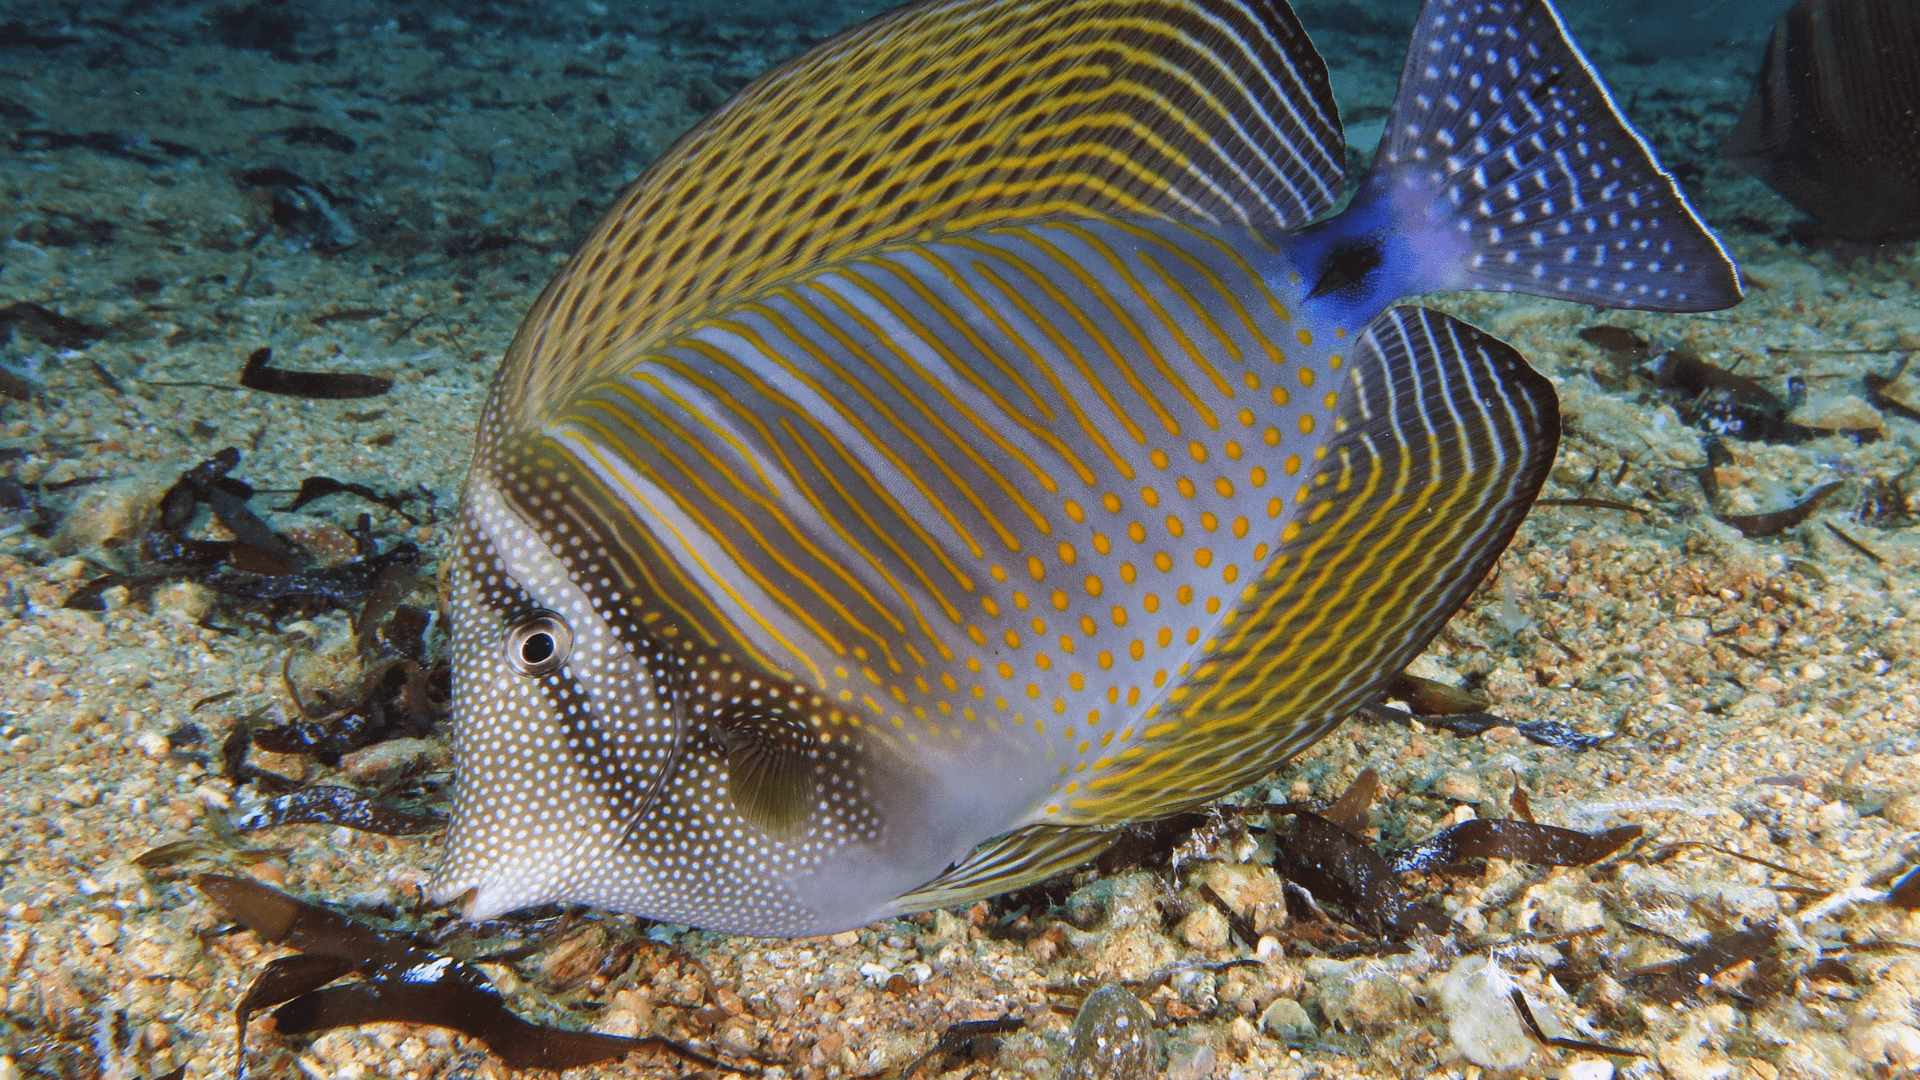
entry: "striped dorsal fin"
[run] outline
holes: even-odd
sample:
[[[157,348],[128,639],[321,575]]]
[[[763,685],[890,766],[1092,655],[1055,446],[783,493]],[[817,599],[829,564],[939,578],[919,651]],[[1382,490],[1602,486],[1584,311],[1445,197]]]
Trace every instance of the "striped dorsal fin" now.
[[[1510,347],[1458,320],[1424,308],[1401,306],[1370,323],[1351,358],[1349,385],[1319,469],[1282,522],[1279,544],[1194,664],[1192,673],[1147,720],[1143,739],[1100,771],[1060,819],[1093,825],[1163,816],[1253,781],[1324,735],[1416,656],[1486,576],[1531,506],[1554,460],[1560,430],[1553,386]]]
[[[502,367],[492,427],[536,424],[573,389],[599,379],[714,304],[751,295],[778,281],[883,245],[1048,216],[1143,215],[1266,229],[1298,227],[1334,204],[1344,179],[1344,143],[1323,63],[1282,0],[923,0],[863,25],[764,76],[680,139],[617,202],[530,312]]]

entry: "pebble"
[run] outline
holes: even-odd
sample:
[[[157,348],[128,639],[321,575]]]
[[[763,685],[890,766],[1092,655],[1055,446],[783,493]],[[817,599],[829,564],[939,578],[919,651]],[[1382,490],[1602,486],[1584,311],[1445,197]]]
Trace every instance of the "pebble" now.
[[[1615,1067],[1608,1061],[1596,1058],[1580,1058],[1569,1063],[1562,1074],[1562,1080],[1612,1080],[1615,1075]]]
[[[1072,1025],[1067,1051],[1059,1073],[1059,1080],[1149,1080],[1159,1072],[1161,1051],[1152,1034],[1152,1016],[1132,992],[1116,984],[1099,988],[1086,997]]]
[[[1230,926],[1225,915],[1208,903],[1193,908],[1180,925],[1180,933],[1183,941],[1191,947],[1209,952],[1225,948],[1230,936]]]
[[[343,755],[339,767],[348,777],[373,786],[382,786],[403,776],[443,766],[449,759],[445,744],[412,738],[395,738]]]
[[[1487,1068],[1506,1069],[1522,1066],[1532,1056],[1534,1044],[1510,1000],[1513,980],[1492,961],[1482,955],[1458,958],[1440,984],[1439,993],[1448,1022],[1449,1036],[1454,1049],[1471,1062]]]
[[[1441,775],[1435,782],[1434,787],[1436,794],[1451,801],[1466,803],[1475,803],[1483,798],[1484,792],[1478,777],[1471,773],[1452,772]]]
[[[1279,1041],[1289,1043],[1309,1042],[1318,1038],[1318,1030],[1300,1002],[1283,997],[1274,1000],[1259,1017],[1259,1029]]]

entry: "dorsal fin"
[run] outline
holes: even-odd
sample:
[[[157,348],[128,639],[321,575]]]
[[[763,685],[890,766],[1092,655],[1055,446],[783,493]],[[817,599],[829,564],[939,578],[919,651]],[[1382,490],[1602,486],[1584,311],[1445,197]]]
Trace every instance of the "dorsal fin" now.
[[[680,139],[618,201],[530,312],[501,369],[494,427],[521,424],[716,302],[887,243],[1059,214],[1145,214],[1267,228],[1300,226],[1333,204],[1343,183],[1344,143],[1323,63],[1283,0],[923,0],[860,26],[764,76]]]

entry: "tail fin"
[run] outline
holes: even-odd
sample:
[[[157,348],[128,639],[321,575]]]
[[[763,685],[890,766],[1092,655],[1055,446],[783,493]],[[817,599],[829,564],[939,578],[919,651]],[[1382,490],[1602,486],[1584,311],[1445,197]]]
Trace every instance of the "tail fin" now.
[[[1403,226],[1424,220],[1465,246],[1459,266],[1447,269],[1445,287],[1520,292],[1616,308],[1695,311],[1730,307],[1743,296],[1735,265],[1625,118],[1547,0],[1429,0],[1422,9],[1390,117],[1362,197],[1388,199]]]

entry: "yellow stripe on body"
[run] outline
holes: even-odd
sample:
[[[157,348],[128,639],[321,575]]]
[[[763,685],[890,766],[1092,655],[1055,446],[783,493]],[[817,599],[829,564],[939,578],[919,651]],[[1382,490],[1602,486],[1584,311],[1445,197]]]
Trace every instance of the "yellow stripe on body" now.
[[[837,520],[837,516],[826,509],[826,503],[820,502],[820,497],[802,478],[799,469],[781,446],[780,441],[757,413],[745,408],[737,398],[700,373],[669,357],[660,357],[656,364],[672,371],[679,377],[698,386],[714,404],[721,405],[760,436],[760,444],[780,462],[780,467],[810,505],[819,511],[822,518],[847,541],[847,546],[860,553],[893,585],[893,579],[885,570],[875,555],[851,538]],[[914,573],[920,576],[927,592],[941,607],[954,623],[960,622],[960,610],[954,601],[947,600],[947,596],[931,578],[925,576],[918,564],[901,550],[887,530],[877,527],[858,502],[851,497],[837,479],[833,479],[833,471],[826,466],[792,426],[781,420],[781,427],[803,451],[833,487],[856,511],[876,532],[895,553],[899,553],[901,562],[914,568]],[[973,591],[973,580],[947,559],[941,559],[960,586],[969,592]],[[652,386],[662,386],[662,392],[666,392],[662,384],[645,370],[645,364],[632,373],[632,379],[640,380]],[[920,608],[912,596],[895,584],[901,598],[914,612],[914,616],[925,624]],[[860,476],[875,490],[879,490],[876,480],[862,469],[857,461],[848,460],[849,467],[860,472]],[[939,553],[939,548],[933,544],[933,538],[910,525],[925,544]],[[787,402],[790,411],[799,411],[792,402]],[[900,509],[899,503],[893,503],[896,509]],[[814,425],[814,429],[818,430],[818,425]],[[902,521],[911,521],[902,517]],[[758,463],[754,466],[758,469]]]
[[[972,593],[974,587],[971,576],[945,556],[944,547],[927,534],[860,460],[841,443],[836,435],[822,426],[819,421],[765,382],[756,372],[733,363],[733,357],[723,349],[697,339],[688,339],[680,344],[738,375],[761,400],[777,405],[797,416],[805,418],[809,426],[871,489],[875,498],[880,500],[932,550],[939,554],[942,563],[965,590]],[[977,558],[982,554],[980,547],[940,503],[922,489],[932,503],[940,509]],[[733,402],[734,407],[744,413],[740,403]],[[719,400],[730,400],[732,395],[723,395]],[[915,474],[903,469],[911,478]]]
[[[795,329],[792,321],[761,303],[745,308],[766,318],[868,404],[941,470],[1000,536],[1010,550],[1020,551],[1019,541],[984,500],[947,463],[945,455],[938,452],[869,388],[865,381],[850,374],[839,362]],[[1041,535],[1051,535],[1052,525],[1025,495],[892,374],[889,366],[862,348],[829,319],[812,318],[809,322],[825,331],[908,402],[1016,505]],[[811,312],[813,307],[789,288],[778,292],[802,311]],[[877,340],[886,341],[887,337],[862,319],[863,326],[873,331]],[[1043,472],[1037,474],[1051,491],[1054,484]],[[813,289],[823,291],[815,278],[810,284]]]
[[[528,422],[562,404],[567,390],[607,377],[632,354],[679,333],[722,295],[740,295],[891,242],[1059,215],[1122,214],[1281,227],[1302,225],[1335,200],[1340,177],[1336,120],[1321,66],[1290,13],[1259,3],[1224,0],[1175,4],[1100,0],[1087,3],[925,3],[890,14],[765,77],[677,143],[618,203],[559,282],[543,294],[510,355],[502,396],[508,425]],[[1075,79],[1101,84],[1102,90],[1072,89]]]
[[[811,672],[817,685],[823,689],[828,685],[807,651],[800,649],[727,584],[725,577],[716,573],[700,554],[695,545],[670,524],[669,519],[631,485],[621,480],[621,487],[633,504],[644,509],[679,542],[685,552],[707,576],[734,600],[760,627]],[[577,452],[598,462],[606,475],[619,476],[619,470],[602,455],[590,439],[569,439],[578,448]],[[731,635],[769,671],[785,670],[786,666],[759,650],[749,638]],[[717,609],[711,609],[721,625],[731,624],[732,620]],[[829,638],[822,638],[843,655],[845,649]],[[698,625],[683,609],[680,614],[692,625]],[[663,598],[669,594],[657,591],[655,595]]]
[[[1116,301],[1103,283],[1075,260],[1068,258],[1056,244],[1043,238],[1039,228],[1018,227],[992,230],[995,234],[1016,236],[1035,246],[1066,270],[1102,304],[1120,327],[1149,358],[1158,372],[1187,402],[1209,428],[1218,428],[1217,418],[1186,382],[1174,371],[1125,307]],[[1083,313],[1078,306],[1065,304],[1063,295],[1046,282],[1044,289],[1072,313],[1084,332],[1093,338],[1131,387],[1146,400],[1168,436],[1179,436],[1181,425],[1165,408],[1158,395],[1148,391],[1128,358],[1122,355],[1105,332],[1097,328],[1091,313]]]
[[[616,384],[612,389],[656,422],[660,430],[678,436],[680,441],[692,446],[713,472],[728,479],[739,493],[760,507],[781,526],[795,546],[835,573],[839,580],[885,620],[897,634],[906,626],[868,590],[865,584],[830,555],[813,544],[776,502],[754,491],[733,473],[709,448],[669,414],[630,387]],[[661,457],[677,465],[695,489],[724,510],[759,547],[793,579],[807,587],[847,621],[849,625],[887,649],[883,638],[850,612],[832,591],[784,555],[782,546],[771,542],[736,506],[736,501],[725,497],[653,432],[616,410],[599,406],[623,422],[623,426],[653,446]],[[683,415],[701,417],[700,412],[655,380],[646,380],[681,407]],[[715,540],[745,566],[747,559],[731,539],[716,530]],[[598,402],[583,403],[581,408],[597,407]],[[615,438],[608,429],[600,427],[601,432]],[[662,485],[666,490],[676,490],[672,485]],[[682,502],[691,517],[693,511]]]
[[[652,572],[653,565],[673,566],[671,556],[648,530],[610,530],[601,528],[587,530],[598,537],[611,534],[610,539],[628,558],[623,565],[635,568],[641,574],[650,596],[667,606],[692,631],[699,634],[709,647],[717,647],[721,641],[710,633],[711,625],[696,620],[693,614],[672,598],[674,594]],[[554,436],[540,435],[532,438],[543,446],[538,452],[527,448],[524,441],[517,441],[513,449],[501,452],[533,456],[538,464],[549,470],[555,469],[559,460],[578,461],[577,455],[563,448]],[[621,492],[609,487],[599,475],[589,470],[575,468],[570,471],[580,482],[593,485],[602,497],[596,501],[583,496],[576,502],[619,507],[624,505]],[[658,558],[650,559],[634,548],[628,541],[629,534],[641,536]],[[566,511],[578,521],[582,521],[579,509],[568,504]]]
[[[1210,380],[1219,394],[1228,399],[1236,398],[1236,391],[1221,375],[1204,353],[1127,266],[1124,258],[1100,237],[1082,226],[1067,223],[1054,226],[1077,237],[1100,255],[1141,301],[1162,323],[1186,355]],[[1177,385],[1211,428],[1219,427],[1216,417],[1171,370],[1159,356],[1157,350],[1150,350],[1157,365],[1167,377]],[[1238,359],[1238,349],[1223,340],[1231,355]],[[1145,260],[1146,251],[1138,253]]]
[[[802,478],[799,470],[764,420],[736,397],[703,374],[666,356],[653,361],[701,389],[709,399],[755,430],[767,452],[775,457],[800,494],[844,537],[846,533],[812,488]],[[858,500],[853,498],[795,429],[783,421],[781,426],[834,488],[921,579],[928,592],[954,622],[961,621],[957,606],[892,539],[891,534],[874,523]],[[916,536],[940,557],[941,562],[965,591],[973,591],[972,578],[944,556],[943,549],[894,503],[885,494],[874,477],[840,447],[843,460],[875,492],[882,497]],[[765,399],[803,417],[796,404],[780,395]],[[630,375],[634,379],[661,386],[641,365]],[[877,558],[848,536],[849,545],[878,567]],[[808,416],[814,430],[830,441],[832,437]],[[919,618],[918,605],[902,590],[903,597]],[[761,385],[757,389],[772,394],[771,388]]]
[[[722,553],[792,617],[813,632],[837,654],[847,655],[851,649],[783,588],[774,584],[755,564],[744,558],[730,538],[641,457],[622,454],[620,460],[668,495],[684,515],[692,520]],[[875,641],[882,640],[845,610],[841,603],[798,572],[783,556],[774,555],[775,560],[864,636]],[[609,449],[620,444],[618,436],[601,421],[579,416],[572,423],[598,433]],[[722,590],[744,606],[745,602],[726,579],[714,575],[713,564],[697,553],[693,553],[700,566]],[[681,472],[714,502],[714,492],[688,469]],[[688,539],[663,518],[658,519],[685,545]],[[605,466],[609,460],[597,447],[593,457]],[[591,440],[576,439],[576,446],[594,445]],[[739,512],[723,505],[729,515],[739,520]],[[755,610],[754,621],[770,626]],[[623,482],[631,494],[640,499],[639,492]],[[764,544],[764,539],[755,534],[754,539]],[[648,510],[655,510],[653,504],[647,503]]]
[[[1039,311],[1020,290],[1006,281],[985,262],[974,261],[968,267],[991,284],[1052,342],[1057,350],[1069,361],[1137,445],[1146,445],[1147,439],[1144,431],[1120,404],[1078,350]],[[1054,303],[1070,313],[1078,313],[1078,307],[1072,304],[1029,264],[999,247],[962,237],[947,241],[952,245],[977,252],[1002,263],[1010,263],[1024,272]],[[1036,354],[1030,354],[1041,369],[1047,372],[1050,381],[1057,382],[1045,360]],[[1135,389],[1158,411],[1157,402],[1134,380]],[[1083,314],[1075,320],[1086,330],[1088,321]],[[1131,464],[1126,467],[1126,475],[1132,475]]]
[[[1073,417],[1080,430],[1098,447],[1123,478],[1132,479],[1134,472],[1132,464],[1115,450],[1111,442],[1079,405],[1077,395],[1068,392],[1063,382],[1052,368],[999,311],[968,282],[960,270],[933,249],[922,251],[923,257],[940,270],[947,281],[960,292],[1011,341],[1015,343],[1031,363],[1042,375]],[[1103,384],[1092,376],[1089,368],[1074,350],[1053,333],[1032,307],[1015,297],[1016,306],[1067,356],[1073,360],[1077,369],[1111,410],[1118,410],[1118,404],[1105,394]],[[1003,371],[1012,371],[990,347],[968,329],[968,339]],[[982,262],[971,262],[970,268],[985,277],[1009,297],[1014,297],[1013,290],[990,272]],[[1089,486],[1095,482],[1091,471],[1074,456],[1074,463]],[[976,376],[972,380],[986,392],[994,393],[989,385]],[[1038,396],[1021,378],[1020,385],[1038,401]],[[1024,419],[1019,413],[1009,408],[1009,414]],[[911,275],[900,272],[903,278],[911,280]],[[971,371],[964,364],[958,370]],[[1059,442],[1057,437],[1048,435],[1053,442]],[[1128,418],[1122,416],[1122,423],[1129,423]],[[1051,419],[1051,408],[1045,414]],[[1061,442],[1062,453],[1067,452]]]
[[[1106,794],[1070,802],[1083,821],[1122,820],[1217,794],[1322,732],[1336,703],[1387,670],[1383,666],[1423,616],[1443,611],[1435,604],[1450,592],[1463,598],[1479,579],[1472,569],[1490,565],[1525,511],[1525,480],[1537,485],[1551,464],[1555,412],[1551,387],[1505,346],[1438,314],[1403,308],[1370,327],[1368,346],[1384,371],[1392,364],[1433,364],[1426,377],[1387,378],[1375,389],[1356,388],[1359,406],[1375,391],[1383,400],[1358,419],[1377,422],[1397,454],[1360,432],[1359,442],[1341,451],[1343,470],[1334,491],[1352,492],[1354,456],[1368,460],[1367,476],[1338,520],[1317,524],[1325,533],[1304,550],[1279,552],[1271,566],[1296,558],[1292,574],[1235,617],[1244,619],[1234,637],[1208,652],[1238,658],[1223,673],[1204,663],[1200,680],[1181,688],[1199,691],[1174,720],[1149,728],[1146,741],[1118,754],[1125,767],[1096,776],[1088,786]],[[1400,332],[1391,358],[1372,335]],[[1323,501],[1304,514],[1309,521],[1332,506]],[[1505,412],[1482,401],[1504,401]]]
[[[923,479],[863,420],[813,377],[802,371],[769,345],[759,333],[746,325],[727,318],[708,321],[705,325],[734,335],[747,342],[759,353],[832,406],[835,412],[919,491],[950,525],[976,558],[984,558],[984,551],[956,515]],[[1020,541],[987,509],[983,500],[948,466],[910,434],[909,439],[929,455],[948,481],[976,510],[1009,551],[1020,551]],[[818,350],[808,342],[802,346],[818,357]],[[755,307],[756,313],[767,318],[767,313]]]
[[[975,431],[1021,465],[1049,492],[1057,492],[1059,483],[1038,461],[999,432],[997,425],[987,422],[949,388],[945,382],[926,370],[905,347],[894,350],[901,364],[937,392],[943,401],[974,426]],[[956,374],[966,373],[970,384],[981,390],[986,385],[964,365],[939,335],[914,317],[887,290],[856,273],[846,273],[842,278],[881,305],[921,342],[939,354]],[[1057,448],[1086,484],[1094,484],[1094,476],[1055,436],[1007,408],[1003,397],[988,389],[990,399],[1002,409],[1002,415],[1031,431],[1045,431],[1049,445]],[[891,340],[873,321],[837,293],[814,280],[807,286],[829,300],[843,315],[882,342]],[[900,279],[922,286],[891,259],[881,258],[860,267],[885,265]],[[921,401],[894,378],[887,366],[875,364],[876,371],[904,396]],[[984,352],[984,344],[962,321],[949,323]],[[848,336],[833,326],[832,333],[846,347],[873,361]],[[921,407],[949,438],[957,439],[949,427],[922,402]],[[948,306],[931,301],[936,313],[958,317]],[[918,249],[897,249],[921,254]],[[1050,526],[1044,526],[1042,533],[1050,533]]]
[[[847,549],[857,552],[888,585],[912,613],[915,620],[930,638],[934,636],[917,599],[895,578],[884,562],[853,537],[840,522],[837,515],[828,511],[808,485],[804,482],[778,442],[757,415],[746,413],[768,451],[778,459],[792,485],[818,512],[819,516],[840,538]],[[926,589],[954,621],[960,621],[957,609],[892,541],[889,535],[878,528],[799,437],[789,428],[789,433],[838,492],[892,549],[920,575]],[[631,378],[654,388],[680,405],[723,439],[752,464],[771,492],[776,492],[774,485],[760,469],[759,455],[750,450],[728,431],[707,419],[704,414],[671,390],[659,379],[643,369],[635,372]],[[802,536],[801,530],[789,520],[773,501],[759,497],[748,490],[747,495],[781,520],[796,537]],[[877,608],[882,607],[838,562],[820,555],[820,559],[839,570]],[[701,387],[715,403],[726,399],[717,393],[717,387],[708,384]],[[918,663],[924,664],[924,659],[908,645],[908,649]],[[629,392],[616,383],[616,389],[623,393]],[[900,625],[889,613],[889,622]]]
[[[964,618],[957,605],[937,589],[930,576],[867,511],[865,505],[843,486],[832,470],[814,451],[811,445],[783,418],[779,421],[790,437],[858,518],[906,565],[938,603],[949,620],[957,626],[963,624]],[[860,550],[890,584],[904,596],[904,590],[877,557],[855,542],[837,522],[836,515],[823,513],[823,517],[834,523],[835,528],[856,550]],[[924,617],[918,606],[908,601],[920,626],[946,657],[947,647]]]

